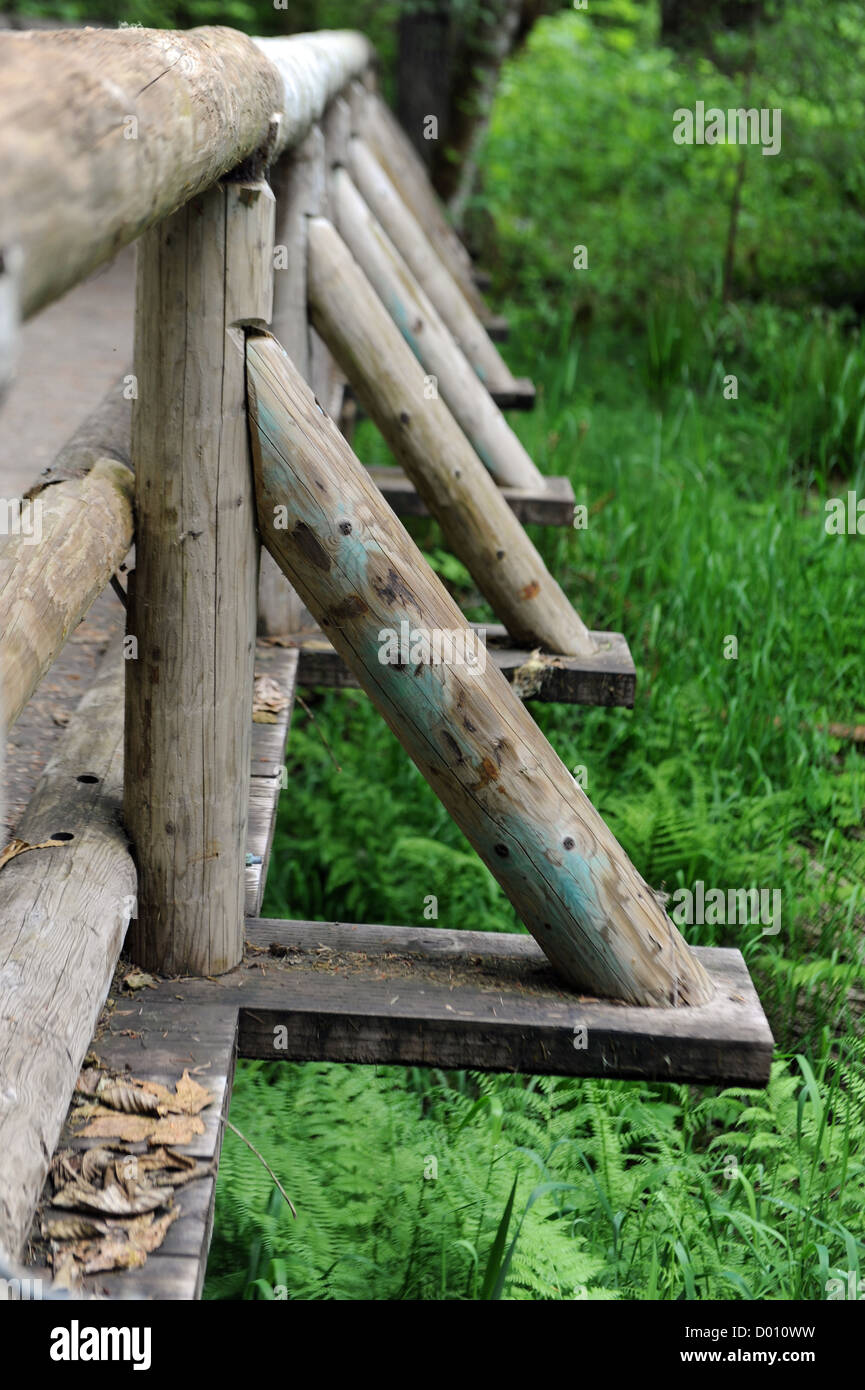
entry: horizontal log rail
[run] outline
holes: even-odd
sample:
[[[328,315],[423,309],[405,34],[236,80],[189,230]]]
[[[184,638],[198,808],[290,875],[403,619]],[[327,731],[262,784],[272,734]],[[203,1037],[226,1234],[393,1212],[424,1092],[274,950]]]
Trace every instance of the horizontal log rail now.
[[[205,27],[181,33],[148,29],[44,31],[0,35],[0,166],[4,196],[0,200],[0,248],[4,259],[16,249],[21,317],[25,319],[75,285],[127,244],[230,171],[259,154],[264,160],[299,142],[339,90],[369,66],[374,52],[365,37],[348,31],[257,41],[226,27]]]
[[[130,469],[130,402],[124,396],[122,379],[113,385],[98,408],[80,426],[23,501],[18,533],[0,537],[0,728],[12,726],[70,634],[126,558],[133,539],[132,476]]]

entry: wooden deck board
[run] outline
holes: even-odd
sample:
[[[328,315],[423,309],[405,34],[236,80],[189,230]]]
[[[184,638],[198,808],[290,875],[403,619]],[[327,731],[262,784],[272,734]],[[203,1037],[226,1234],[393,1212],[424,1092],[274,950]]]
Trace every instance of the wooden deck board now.
[[[490,393],[501,410],[512,409],[527,411],[534,409],[536,399],[536,388],[529,378],[519,378],[514,381],[513,386],[506,390],[494,391]]]
[[[576,658],[564,657],[555,658],[555,663],[536,670],[530,680],[525,676],[526,663],[530,661],[532,653],[510,647],[505,629],[499,624],[472,624],[486,632],[488,654],[511,682],[521,668],[524,673],[517,685],[524,697],[549,702],[633,708],[636,688],[636,670],[623,634],[599,632],[592,633],[598,643],[597,655]],[[300,654],[298,681],[301,685],[329,688],[357,688],[357,680],[319,628],[284,636],[281,641],[296,646]]]
[[[569,527],[573,524],[575,499],[572,484],[566,476],[552,476],[545,479],[546,486],[543,490],[531,491],[509,487],[501,487],[501,492],[516,515],[523,523]],[[397,467],[374,466],[367,468],[388,503],[398,516],[428,516],[429,512],[423,500],[405,474]]]
[[[289,699],[289,703],[272,724],[253,723],[247,851],[262,861],[245,867],[245,910],[248,917],[260,913],[272,845],[281,786],[284,754],[292,716],[298,676],[299,655],[298,651],[258,642],[256,654],[256,673],[268,675],[275,679]]]
[[[697,954],[717,985],[716,999],[702,1008],[639,1008],[583,997],[563,987],[534,940],[518,935],[308,922],[253,921],[248,924],[249,951],[241,967],[216,981],[188,980],[171,984],[190,1013],[201,1006],[239,1009],[238,1055],[246,1057],[452,1067],[578,1076],[582,1075],[759,1086],[765,1084],[772,1055],[772,1036],[740,952],[731,949],[697,948]],[[575,1046],[576,1028],[586,1029],[586,1047]]]
[[[143,990],[131,1006],[121,999],[91,1048],[103,1065],[115,1072],[126,1072],[138,1079],[156,1081],[172,1089],[186,1068],[197,1069],[196,1079],[213,1093],[214,1103],[201,1113],[206,1132],[178,1150],[211,1166],[211,1174],[177,1189],[176,1202],[181,1214],[169,1229],[162,1246],[150,1255],[141,1269],[96,1274],[83,1280],[82,1294],[121,1299],[193,1300],[201,1296],[212,1231],[217,1169],[233,1080],[237,1020],[235,1011],[205,1005],[191,1010],[175,997],[179,990],[178,981],[165,981],[158,991]],[[84,1138],[77,1134],[67,1119],[57,1147],[79,1149],[98,1146],[105,1141]],[[145,1152],[145,1144],[126,1145],[132,1153]],[[38,1242],[38,1210],[32,1239]]]

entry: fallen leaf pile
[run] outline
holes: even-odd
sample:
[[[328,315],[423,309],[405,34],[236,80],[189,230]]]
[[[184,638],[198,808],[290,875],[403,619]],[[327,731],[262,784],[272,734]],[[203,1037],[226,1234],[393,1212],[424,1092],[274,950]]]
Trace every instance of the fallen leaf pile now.
[[[184,1071],[173,1092],[163,1085],[90,1067],[81,1072],[76,1087],[77,1104],[69,1119],[79,1137],[104,1141],[94,1148],[62,1150],[55,1155],[49,1174],[50,1200],[41,1211],[41,1235],[50,1245],[55,1281],[72,1287],[82,1275],[138,1267],[159,1247],[179,1211],[175,1204],[175,1189],[212,1171],[210,1166],[169,1148],[173,1145],[186,1145],[206,1129],[199,1113],[214,1101],[210,1092]],[[132,1152],[131,1144],[146,1145],[144,1152]]]
[[[257,676],[254,682],[253,721],[261,723],[276,723],[278,714],[288,706],[289,700],[275,680],[268,676]]]

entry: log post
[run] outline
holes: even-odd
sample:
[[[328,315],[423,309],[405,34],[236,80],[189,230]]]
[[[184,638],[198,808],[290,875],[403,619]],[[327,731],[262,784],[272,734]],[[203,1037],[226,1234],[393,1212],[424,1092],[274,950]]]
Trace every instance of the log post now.
[[[397,189],[406,205],[424,228],[435,250],[456,281],[477,317],[483,321],[488,311],[474,281],[471,258],[455,230],[448,221],[417,153],[394,115],[380,97],[366,90],[356,78],[350,85],[357,133],[363,137]]]
[[[244,877],[258,559],[246,415],[243,324],[268,324],[272,309],[273,196],[265,183],[224,183],[191,201],[143,237],[139,250],[135,342],[138,396],[133,413],[133,459],[136,476],[136,569],[130,585],[127,633],[136,640],[127,664],[124,810],[139,870],[138,916],[129,938],[135,961],[165,974],[216,974],[234,967],[242,956]]]
[[[323,415],[306,385],[274,338],[254,335],[247,342],[249,404],[259,526],[264,541],[395,734],[506,893],[520,917],[569,986],[638,1005],[702,1004],[712,996],[713,986],[657,900],[499,672],[475,643],[459,611],[332,422]]]
[[[350,141],[348,168],[354,182],[368,205],[438,311],[472,366],[491,392],[517,391],[517,383],[480,321],[429,240],[422,225],[403,202],[396,188],[364,142],[356,137]]]
[[[553,577],[441,398],[427,398],[424,372],[370,284],[329,222],[317,217],[309,225],[309,295],[313,322],[344,370],[363,407],[378,426],[448,540],[516,642],[569,656],[594,652],[592,637]]]
[[[539,490],[544,488],[544,479],[493,400],[475,373],[426,294],[364,201],[344,169],[335,170],[330,188],[337,229],[423,367],[435,378],[435,386],[487,469],[500,485]]]

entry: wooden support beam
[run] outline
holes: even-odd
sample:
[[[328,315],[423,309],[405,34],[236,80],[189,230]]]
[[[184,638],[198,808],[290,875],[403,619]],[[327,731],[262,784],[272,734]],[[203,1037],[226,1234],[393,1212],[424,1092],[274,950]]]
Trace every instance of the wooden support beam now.
[[[365,143],[354,137],[349,144],[348,169],[355,184],[366,202],[446,324],[462,351],[490,392],[513,393],[517,391],[516,381],[463,294],[427,237],[424,228],[402,201],[397,190]]]
[[[471,258],[458,235],[448,221],[422,162],[396,117],[378,95],[363,90],[356,79],[351,85],[352,97],[361,89],[355,105],[357,132],[366,142],[416,219],[424,228],[436,252],[453,277],[477,317],[483,321],[488,312],[474,278]]]
[[[518,378],[513,380],[512,385],[499,389],[490,389],[490,395],[501,410],[514,409],[522,411],[529,411],[533,409],[536,401],[536,389],[533,383],[527,378]]]
[[[341,364],[365,410],[372,417],[439,524],[451,548],[463,562],[518,645],[541,645],[545,650],[570,655],[592,652],[590,633],[561,590],[443,401],[427,397],[424,372],[368,281],[329,222],[313,218],[309,230],[309,291],[312,320]],[[255,351],[276,357],[279,351],[259,344]]]
[[[25,852],[7,863],[0,874],[0,1244],[17,1256],[63,1120],[74,1083],[108,990],[129,919],[135,914],[136,871],[119,816],[122,791],[123,705],[119,696],[124,664],[119,640],[109,650],[98,675],[69,724],[41,777],[17,830],[18,839],[34,845],[62,836],[59,847]]]
[[[276,217],[274,237],[274,279],[272,329],[305,380],[311,381],[311,331],[307,310],[307,220],[322,210],[325,174],[323,136],[319,127],[315,126],[299,146],[289,152],[272,168],[271,181],[276,203]],[[292,630],[298,625],[301,605],[298,597],[268,552],[261,552],[258,631],[263,635],[273,635]]]
[[[575,499],[572,484],[566,476],[544,476],[540,488],[501,487],[500,491],[517,518],[524,524],[569,527],[573,526]],[[400,516],[427,516],[429,512],[423,498],[400,468],[389,466],[369,466],[368,471],[392,509]]]
[[[713,985],[652,893],[500,673],[479,654],[460,612],[350,450],[276,341],[263,335],[247,340],[248,387],[259,524],[262,538],[413,760],[509,897],[519,915],[568,984],[601,995],[647,1006],[703,1005],[712,995]],[[403,622],[428,642],[403,654],[386,641],[389,634],[401,634]],[[449,635],[455,645],[442,660],[441,637]],[[439,662],[430,649],[439,640]]]
[[[492,315],[482,319],[482,321],[488,335],[493,342],[504,342],[508,341],[510,334],[508,319],[501,315]]]
[[[139,250],[135,355],[139,392],[133,415],[133,454],[136,472],[136,569],[129,596],[128,631],[137,641],[137,659],[130,663],[127,697],[125,816],[139,865],[139,915],[129,940],[136,961],[164,973],[220,973],[238,962],[242,948],[249,738],[258,565],[246,416],[243,326],[271,321],[274,198],[266,184],[223,184],[191,202],[144,237]]]
[[[331,182],[335,226],[432,382],[429,388],[441,394],[451,413],[498,484],[525,489],[542,489],[545,480],[474,371],[438,313],[344,169],[336,169]]]
[[[239,1011],[238,1054],[242,1057],[426,1066],[569,1076],[595,1076],[705,1084],[765,1086],[774,1052],[772,1035],[740,951],[726,948],[695,948],[693,953],[713,985],[712,999],[699,1007],[673,1010],[618,1005],[563,989],[535,941],[520,935],[444,929],[262,920],[248,923],[246,966],[216,982],[198,980],[172,984],[188,1012]],[[145,1002],[159,1014],[159,996]]]
[[[636,672],[628,646],[621,633],[592,632],[596,651],[585,657],[559,657],[545,660],[530,651],[514,649],[502,625],[470,624],[473,630],[484,635],[487,657],[514,687],[521,699],[532,699],[544,702],[633,708],[636,688]],[[300,658],[298,680],[301,685],[322,688],[356,688],[360,683],[333,645],[319,628],[281,635],[280,640],[297,649]]]

